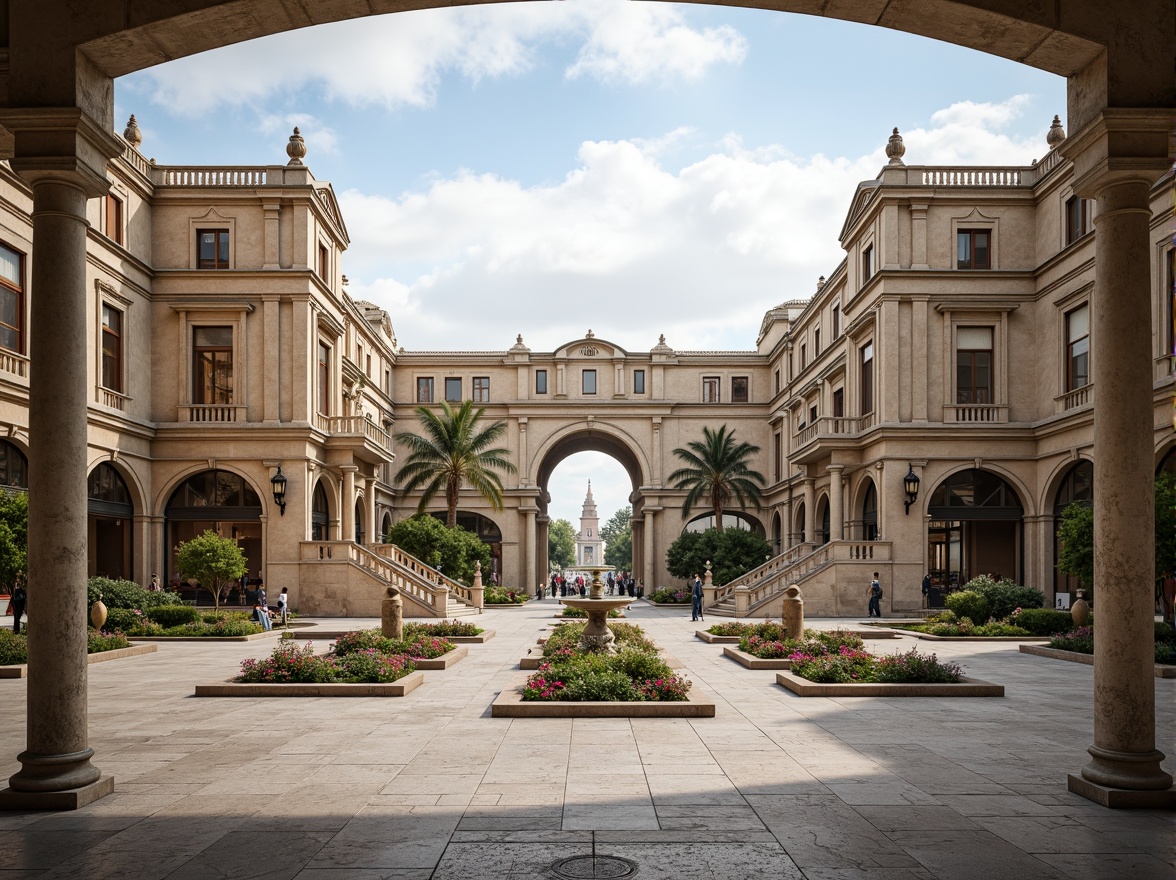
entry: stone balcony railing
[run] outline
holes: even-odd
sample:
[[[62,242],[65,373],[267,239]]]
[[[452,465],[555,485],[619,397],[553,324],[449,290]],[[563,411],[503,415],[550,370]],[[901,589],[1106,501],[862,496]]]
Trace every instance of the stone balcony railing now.
[[[1091,383],[1078,388],[1074,389],[1063,394],[1055,398],[1055,401],[1058,405],[1058,412],[1064,412],[1084,406],[1093,401],[1093,384]]]
[[[230,187],[248,187],[265,186],[267,182],[268,168],[258,166],[151,166],[151,175],[155,184],[169,186]]]
[[[381,448],[389,450],[393,447],[389,433],[365,416],[328,416],[321,413],[316,413],[314,423],[316,428],[326,434],[333,436],[344,435],[363,436]]]
[[[96,389],[96,399],[99,404],[114,409],[125,412],[130,398],[118,392],[100,385]]]
[[[875,414],[871,413],[863,416],[853,417],[840,417],[828,416],[819,418],[796,433],[793,438],[793,451],[798,450],[824,436],[846,436],[857,435],[873,426],[875,419]]]
[[[29,377],[29,358],[0,348],[0,373],[27,381]]]
[[[948,423],[1008,423],[1009,409],[1008,405],[988,404],[950,404],[943,407],[943,422]]]
[[[247,406],[238,404],[181,404],[178,408],[178,421],[183,422],[216,423],[241,423],[246,421]]]

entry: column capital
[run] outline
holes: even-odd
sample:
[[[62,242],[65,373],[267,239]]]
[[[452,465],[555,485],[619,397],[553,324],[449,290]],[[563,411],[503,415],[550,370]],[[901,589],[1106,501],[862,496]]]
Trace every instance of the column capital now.
[[[1088,125],[1068,138],[1059,148],[1060,154],[1074,164],[1073,191],[1084,197],[1094,197],[1106,186],[1130,180],[1146,181],[1149,185],[1162,176],[1172,166],[1168,148],[1171,123],[1171,110],[1162,108],[1105,108]]]
[[[105,195],[109,188],[106,172],[108,160],[125,152],[125,144],[78,107],[51,108],[0,108],[0,124],[14,135],[14,147],[10,166],[31,184],[46,179],[74,185],[84,190],[89,198]]]
[[[359,467],[356,465],[341,465],[339,470],[345,474],[350,473],[354,473],[359,471]]]

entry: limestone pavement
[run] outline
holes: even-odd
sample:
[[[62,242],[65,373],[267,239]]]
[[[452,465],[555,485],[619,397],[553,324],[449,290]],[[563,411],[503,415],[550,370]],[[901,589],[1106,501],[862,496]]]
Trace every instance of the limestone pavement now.
[[[1176,870],[1176,827],[1171,813],[1109,811],[1066,791],[1066,774],[1084,765],[1091,737],[1091,667],[1020,654],[1014,645],[944,643],[919,647],[965,664],[967,674],[1006,685],[1005,699],[798,698],[777,687],[771,671],[747,670],[697,638],[687,612],[636,605],[629,615],[684,664],[691,679],[719,705],[714,719],[493,719],[488,710],[495,696],[517,673],[518,657],[551,620],[553,604],[485,613],[477,622],[498,634],[451,670],[426,672],[426,684],[402,699],[195,699],[194,683],[231,677],[242,658],[267,655],[275,643],[166,644],[155,654],[89,667],[90,740],[98,767],[116,778],[115,794],[73,813],[0,813],[0,878],[296,878],[300,880],[546,879],[555,860],[594,852],[632,859],[641,878],[872,880],[1171,878]],[[0,773],[13,774],[25,727],[25,680],[0,681],[0,729],[7,744]],[[1176,720],[1176,681],[1156,679],[1157,743],[1171,758]],[[913,638],[870,643],[875,652],[910,649]]]

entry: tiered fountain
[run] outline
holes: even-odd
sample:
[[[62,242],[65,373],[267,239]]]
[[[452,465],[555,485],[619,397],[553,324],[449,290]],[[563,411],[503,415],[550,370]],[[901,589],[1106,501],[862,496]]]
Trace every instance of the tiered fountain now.
[[[636,600],[630,597],[604,596],[604,585],[600,578],[602,572],[613,570],[614,566],[593,566],[589,565],[576,568],[592,573],[589,597],[564,597],[559,600],[567,606],[584,610],[589,617],[582,636],[582,646],[586,648],[590,645],[604,644],[607,652],[615,653],[615,637],[607,624],[607,616],[610,611],[625,607]]]

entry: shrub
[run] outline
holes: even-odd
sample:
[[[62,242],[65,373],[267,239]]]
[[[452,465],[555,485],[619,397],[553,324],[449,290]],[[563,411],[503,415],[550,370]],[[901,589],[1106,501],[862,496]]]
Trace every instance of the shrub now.
[[[399,648],[404,644],[384,637],[379,629],[364,630],[348,632],[338,638],[333,645],[333,651],[335,655],[341,657],[349,654],[367,650],[375,650],[381,653],[390,654],[403,653]]]
[[[684,588],[669,588],[663,587],[656,590],[650,597],[653,602],[660,604],[680,604],[689,603],[691,599],[689,590]]]
[[[163,634],[163,627],[149,619],[144,612],[137,609],[114,608],[109,610],[104,627],[107,631],[118,631],[130,636],[151,636]]]
[[[325,683],[335,681],[338,673],[334,659],[315,655],[310,642],[300,649],[295,642],[283,640],[274,650],[270,657],[261,660],[247,659],[241,662],[241,674],[236,680],[241,682],[258,683]]]
[[[749,625],[741,622],[734,622],[721,623],[713,625],[706,630],[709,634],[717,636],[741,636]]]
[[[485,630],[472,623],[464,622],[455,619],[451,621],[441,621],[434,623],[408,622],[403,625],[403,638],[408,639],[418,635],[427,635],[445,637],[467,637],[479,635]]]
[[[14,665],[27,663],[27,639],[25,635],[19,635],[10,630],[4,629],[0,631],[0,665]]]
[[[1154,636],[1157,643],[1173,641],[1176,640],[1176,631],[1171,624],[1163,622],[1155,622],[1154,627]]]
[[[1093,626],[1084,626],[1063,634],[1054,636],[1048,643],[1049,647],[1059,649],[1089,654],[1093,654]]]
[[[396,681],[415,670],[415,666],[411,658],[403,654],[384,654],[372,649],[365,649],[337,658],[336,664],[340,680],[353,682],[376,683],[387,683]]]
[[[963,590],[946,595],[945,601],[947,605],[958,618],[967,618],[972,621],[984,622],[988,620],[991,615],[989,602],[984,596],[977,592],[969,590]]]
[[[874,657],[863,650],[843,646],[839,650],[818,657],[799,652],[792,657],[792,671],[802,678],[821,683],[883,682],[890,683],[928,683],[959,682],[963,669],[957,664],[940,662],[935,655],[921,655],[915,649],[903,654]]]
[[[124,634],[117,632],[110,634],[103,634],[89,628],[87,650],[89,654],[97,653],[129,647],[129,642]]]
[[[254,634],[263,631],[261,624],[246,620],[231,618],[223,618],[214,623],[196,622],[166,629],[164,635],[172,636],[199,637],[234,637]]]
[[[485,604],[522,604],[526,601],[526,597],[522,593],[507,589],[501,586],[487,585],[484,589],[484,595],[483,599]]]
[[[622,649],[618,654],[570,654],[542,664],[538,672],[529,677],[524,689],[524,700],[610,701],[685,700],[691,683],[674,673],[657,655],[631,649]]]
[[[193,606],[179,605],[166,605],[146,609],[145,616],[150,620],[166,628],[174,627],[201,621],[201,612]]]
[[[988,615],[999,620],[1006,618],[1013,614],[1017,608],[1042,608],[1044,603],[1044,596],[1040,591],[1008,581],[996,581],[986,576],[978,576],[964,585],[964,590],[979,593],[988,601]],[[973,621],[982,622],[989,618],[972,616]]]
[[[621,671],[631,679],[644,681],[650,679],[663,678],[672,674],[670,668],[659,655],[631,648],[622,648],[610,660],[611,667]]]
[[[1176,643],[1166,642],[1157,642],[1155,645],[1154,659],[1155,663],[1164,664],[1176,664]]]
[[[671,674],[665,677],[640,681],[634,681],[634,685],[641,695],[642,699],[649,701],[684,701],[688,699],[688,692],[691,686],[691,682],[683,677],[675,674]]]
[[[872,680],[874,662],[872,656],[863,651],[845,648],[835,654],[824,654],[817,657],[798,652],[792,655],[791,669],[798,676],[819,683],[840,683]]]
[[[149,608],[166,605],[182,605],[180,597],[177,593],[164,591],[156,592],[150,591],[132,581],[94,577],[89,579],[87,605],[92,606],[100,597],[108,609],[116,608],[145,610]]]
[[[597,671],[589,670],[567,682],[563,692],[563,699],[571,701],[632,701],[640,698],[640,693],[634,688],[630,679],[623,672],[610,670]]]
[[[1031,635],[1050,636],[1065,632],[1073,628],[1074,621],[1070,612],[1044,608],[1022,608],[1019,612],[1015,612],[1010,618],[1017,626],[1027,630]]]
[[[455,644],[445,639],[434,637],[422,637],[414,640],[410,643],[406,640],[403,651],[393,652],[406,654],[413,658],[434,659],[442,656],[456,648]]]
[[[976,627],[970,635],[988,637],[1021,637],[1030,635],[1029,631],[1017,625],[1010,624],[1004,621],[997,621],[993,620],[986,624]]]

